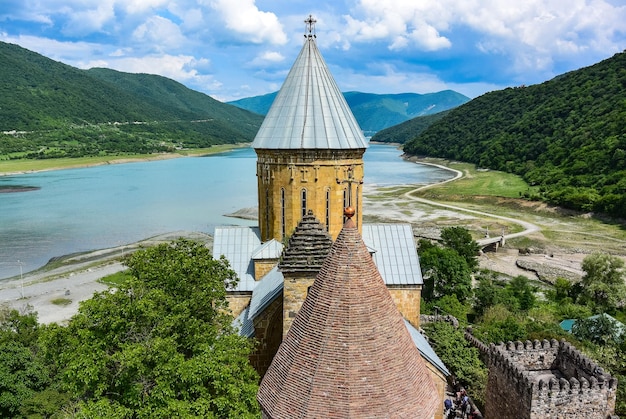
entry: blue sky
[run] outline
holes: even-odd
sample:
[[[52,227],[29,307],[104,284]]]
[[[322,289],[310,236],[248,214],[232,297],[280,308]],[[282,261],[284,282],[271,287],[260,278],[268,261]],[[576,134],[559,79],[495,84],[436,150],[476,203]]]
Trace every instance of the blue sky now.
[[[303,44],[306,17],[311,13],[316,20],[317,43],[341,90],[377,93],[427,93],[451,89],[472,97],[507,87],[540,83],[560,74],[596,63],[626,49],[626,0],[295,0],[0,0],[0,40],[17,44],[51,58],[79,68],[106,67],[126,72],[159,74],[176,80],[191,88],[225,101],[277,91]]]

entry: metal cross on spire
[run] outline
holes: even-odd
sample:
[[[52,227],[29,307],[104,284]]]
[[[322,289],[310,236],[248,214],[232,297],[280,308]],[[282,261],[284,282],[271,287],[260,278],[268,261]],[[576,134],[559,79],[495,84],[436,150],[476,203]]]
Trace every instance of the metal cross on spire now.
[[[312,37],[316,37],[315,32],[315,24],[317,21],[311,16],[313,15],[309,15],[309,17],[304,21],[306,25],[306,29],[308,33],[309,34],[305,34],[305,37],[311,38]]]

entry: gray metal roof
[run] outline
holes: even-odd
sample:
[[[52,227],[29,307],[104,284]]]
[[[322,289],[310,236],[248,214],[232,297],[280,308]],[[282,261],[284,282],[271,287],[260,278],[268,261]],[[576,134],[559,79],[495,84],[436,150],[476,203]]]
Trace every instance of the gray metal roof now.
[[[254,325],[252,319],[249,319],[248,315],[249,311],[249,306],[247,306],[241,313],[237,318],[235,318],[231,324],[238,331],[240,336],[244,336],[249,338],[254,337]]]
[[[224,255],[229,262],[231,267],[239,277],[239,282],[237,286],[233,291],[252,291],[256,285],[252,255],[261,245],[260,235],[258,227],[221,226],[215,228],[213,248],[213,256],[216,258]]]
[[[278,259],[283,251],[283,244],[278,241],[272,238],[271,240],[265,243],[254,252],[251,256],[252,259]]]
[[[423,335],[413,326],[409,322],[405,320],[405,323],[410,335],[423,358],[424,358],[438,369],[446,376],[451,376],[445,365],[437,355],[433,349]]]
[[[423,285],[423,280],[419,260],[410,224],[364,224],[362,230],[362,236],[384,281],[388,285]],[[215,229],[213,249],[213,257],[225,256],[240,279],[239,284],[233,291],[253,291],[259,282],[255,281],[253,259],[265,255],[272,259],[277,257],[276,253],[279,242],[261,244],[259,231],[258,227],[222,226]]]
[[[363,149],[369,146],[343,95],[337,86],[329,70],[316,45],[314,37],[309,36],[275,99],[258,132],[252,145],[256,149]]]
[[[368,247],[375,250],[372,256],[377,267],[383,279],[387,285],[419,285],[423,284],[422,274],[413,234],[410,224],[363,224],[362,231],[363,240]]]
[[[257,285],[253,292],[249,307],[248,319],[252,320],[260,313],[282,292],[284,279],[283,274],[278,269],[278,267],[274,267],[271,271],[267,273]]]

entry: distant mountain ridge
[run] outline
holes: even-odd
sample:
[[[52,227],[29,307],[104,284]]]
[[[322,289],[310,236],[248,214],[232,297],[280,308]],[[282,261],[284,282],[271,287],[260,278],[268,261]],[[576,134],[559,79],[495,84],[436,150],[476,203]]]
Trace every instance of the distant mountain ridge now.
[[[16,45],[0,42],[0,132],[24,132],[19,135],[2,134],[0,153],[18,157],[15,153],[25,153],[48,146],[51,151],[37,157],[54,157],[117,152],[139,152],[162,151],[172,146],[189,147],[205,147],[215,144],[250,142],[264,119],[258,115],[218,101],[205,94],[194,91],[175,81],[156,75],[124,73],[102,68],[81,70],[45,57]]]
[[[584,211],[592,211],[626,218],[626,51],[591,66],[563,74],[541,84],[507,89],[488,93],[450,111],[442,118],[406,143],[404,149],[408,154],[440,157],[474,163],[481,167],[520,174],[529,184],[539,186],[539,192],[527,194],[531,199],[540,199],[564,207]]]
[[[376,133],[370,140],[374,142],[387,143],[395,143],[404,144],[406,141],[414,138],[435,122],[439,120],[449,113],[451,109],[434,114],[419,116],[388,128],[382,130]]]
[[[389,94],[379,94],[356,92],[344,92],[343,94],[362,130],[368,135],[372,135],[376,132],[419,116],[435,114],[458,106],[469,101],[468,97],[451,90],[446,90],[434,93],[422,94],[411,93]],[[236,100],[228,103],[262,115],[266,115],[278,92],[274,92],[269,94]]]

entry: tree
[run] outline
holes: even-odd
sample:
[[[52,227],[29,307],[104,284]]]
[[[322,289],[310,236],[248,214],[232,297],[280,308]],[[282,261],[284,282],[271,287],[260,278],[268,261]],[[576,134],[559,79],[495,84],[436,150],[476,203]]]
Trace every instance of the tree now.
[[[473,334],[485,343],[495,343],[511,341],[524,340],[527,338],[527,331],[524,323],[519,319],[506,307],[502,305],[496,305],[486,310],[480,321],[474,329]]]
[[[594,253],[584,258],[582,265],[582,269],[585,273],[581,281],[582,287],[578,298],[580,302],[590,305],[595,313],[609,312],[613,312],[619,307],[623,305],[626,298],[626,285],[624,281],[624,262],[621,258],[607,254],[601,253]]]
[[[62,372],[64,384],[77,398],[75,407],[79,415],[90,417],[167,418],[171,417],[250,418],[258,416],[258,405],[255,398],[259,378],[248,362],[252,343],[232,330],[225,289],[237,282],[225,259],[214,260],[205,245],[181,239],[170,244],[163,244],[137,252],[126,261],[132,278],[117,290],[101,292],[82,304],[77,315],[71,319],[67,327],[53,326],[48,329],[43,343],[49,359],[55,361]]]
[[[474,313],[478,316],[482,316],[486,310],[498,304],[505,306],[514,312],[519,309],[519,301],[513,296],[511,292],[508,292],[504,281],[499,281],[496,272],[483,270],[478,274],[477,279],[478,285],[474,290],[475,299],[474,302]]]
[[[580,319],[575,322],[572,327],[572,334],[581,340],[587,340],[600,345],[608,345],[606,344],[619,345],[623,339],[623,332],[616,321],[607,315],[598,315],[584,319]]]
[[[485,401],[484,394],[487,378],[487,371],[484,365],[480,359],[478,350],[470,345],[466,339],[462,331],[445,322],[437,322],[423,325],[437,354],[445,365],[454,375],[468,390],[472,395],[476,402],[481,404]]]
[[[522,275],[518,275],[511,280],[507,285],[507,289],[509,289],[513,295],[517,300],[519,304],[519,308],[524,311],[528,310],[534,306],[536,301],[535,292],[534,288],[530,284],[528,278]]]
[[[464,258],[459,255],[455,250],[434,246],[428,248],[420,253],[420,260],[424,281],[424,285],[423,296],[426,301],[431,301],[448,294],[453,294],[457,296],[458,301],[462,303],[472,295],[471,280],[471,272]]]
[[[47,367],[38,355],[37,346],[37,339],[39,331],[36,314],[31,312],[21,314],[15,310],[9,310],[3,309],[0,313],[0,417],[17,417],[19,411],[23,404],[48,385],[50,377]]]
[[[441,237],[444,245],[449,248],[453,249],[466,260],[468,266],[473,272],[478,266],[478,259],[479,247],[476,241],[473,240],[469,232],[466,228],[457,226],[443,228],[441,231]]]

